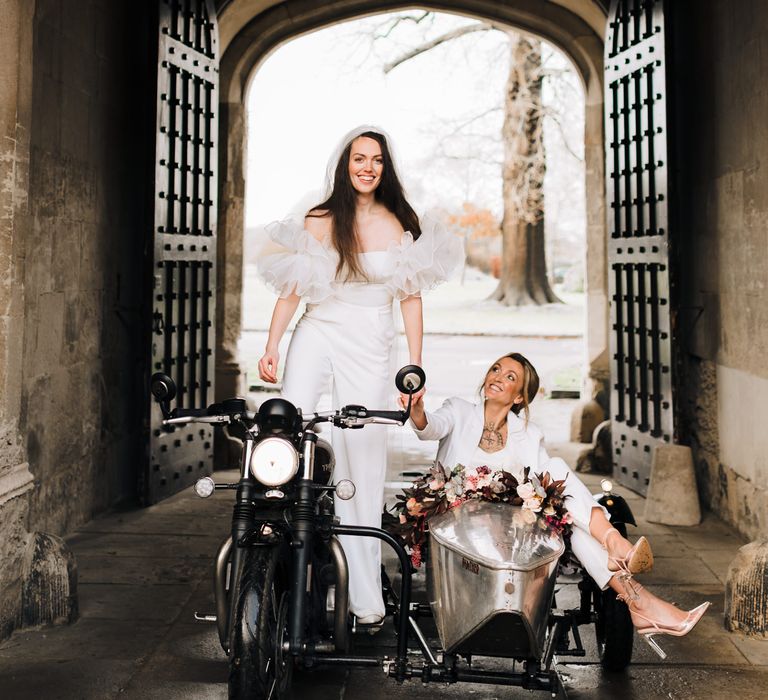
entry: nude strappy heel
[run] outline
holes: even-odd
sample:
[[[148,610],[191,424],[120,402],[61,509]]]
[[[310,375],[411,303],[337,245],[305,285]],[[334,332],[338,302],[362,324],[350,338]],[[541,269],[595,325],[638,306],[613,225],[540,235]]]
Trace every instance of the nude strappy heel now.
[[[687,635],[697,624],[710,605],[710,602],[706,602],[687,612],[687,618],[679,623],[672,625],[666,625],[638,612],[633,604],[637,598],[642,587],[631,581],[631,576],[627,576],[623,581],[630,592],[626,594],[618,594],[616,598],[626,603],[630,610],[631,615],[650,624],[644,627],[636,627],[637,632],[662,659],[666,659],[667,655],[655,639],[654,636],[666,635],[680,637]]]
[[[650,571],[653,566],[653,554],[648,540],[642,535],[624,558],[620,558],[608,556],[608,568],[612,571],[621,571],[631,574],[635,574]],[[610,528],[605,534],[601,545],[607,552],[608,548],[607,543],[610,535],[614,533],[623,538],[620,532],[614,528]]]

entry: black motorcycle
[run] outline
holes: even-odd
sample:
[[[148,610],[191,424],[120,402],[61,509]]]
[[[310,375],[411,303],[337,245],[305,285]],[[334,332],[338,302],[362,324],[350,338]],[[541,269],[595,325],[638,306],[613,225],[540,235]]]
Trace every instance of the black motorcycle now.
[[[244,399],[232,399],[201,409],[169,408],[177,390],[171,378],[159,372],[152,377],[151,392],[162,408],[165,428],[195,422],[223,425],[243,442],[240,481],[236,484],[217,484],[207,476],[194,485],[197,495],[208,498],[216,489],[236,489],[231,532],[218,551],[215,564],[214,591],[219,641],[229,657],[229,693],[231,698],[279,698],[285,696],[297,658],[303,666],[321,664],[382,666],[380,657],[348,657],[350,627],[348,597],[348,565],[337,535],[375,537],[394,548],[403,569],[410,573],[409,557],[398,540],[382,529],[342,525],[334,516],[333,495],[344,500],[354,497],[355,487],[348,479],[332,484],[333,452],[329,444],[318,437],[317,425],[328,422],[338,428],[357,429],[369,424],[404,425],[410,414],[410,398],[406,410],[372,410],[353,404],[335,411],[304,414],[285,399],[275,398],[263,402],[256,413],[248,410]],[[398,371],[395,382],[397,389],[410,397],[422,387],[426,378],[421,367],[411,365]],[[408,615],[401,615],[399,623],[398,655],[394,674],[400,681],[406,678]],[[406,610],[410,607],[410,574],[402,577],[399,599]]]

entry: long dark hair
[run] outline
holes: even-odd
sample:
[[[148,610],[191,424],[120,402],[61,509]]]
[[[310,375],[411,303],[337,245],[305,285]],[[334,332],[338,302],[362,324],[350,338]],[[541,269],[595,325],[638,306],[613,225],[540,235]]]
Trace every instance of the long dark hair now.
[[[526,424],[529,417],[529,405],[535,398],[538,392],[540,384],[540,378],[535,368],[529,360],[521,354],[512,352],[502,356],[492,363],[486,372],[480,388],[481,393],[490,370],[503,359],[508,358],[516,361],[522,365],[523,369],[523,382],[522,393],[523,401],[512,405],[511,410],[516,416],[522,411],[524,411]]]
[[[367,279],[356,255],[359,251],[359,246],[355,223],[357,193],[352,185],[349,174],[349,163],[352,144],[357,138],[367,137],[377,141],[381,148],[383,169],[380,182],[374,193],[375,199],[386,207],[398,220],[405,231],[409,231],[415,240],[422,234],[417,215],[405,197],[403,188],[397,176],[386,138],[383,134],[372,131],[366,131],[354,137],[343,150],[335,169],[332,193],[327,199],[314,207],[308,212],[307,216],[318,217],[332,216],[331,241],[339,256],[339,261],[336,273],[338,278],[347,281],[351,279]]]

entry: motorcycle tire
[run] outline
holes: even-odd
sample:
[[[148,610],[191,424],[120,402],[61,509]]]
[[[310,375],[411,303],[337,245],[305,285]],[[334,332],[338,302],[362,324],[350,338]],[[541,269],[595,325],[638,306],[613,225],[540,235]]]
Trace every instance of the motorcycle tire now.
[[[600,608],[596,625],[596,635],[601,664],[604,669],[610,671],[621,671],[631,663],[633,649],[634,631],[629,609],[626,604],[616,598],[616,592],[609,588],[600,593]]]
[[[228,687],[230,700],[279,700],[287,696],[291,686],[293,666],[291,657],[283,654],[282,643],[286,633],[288,597],[288,577],[286,567],[288,559],[287,545],[282,543],[271,547],[261,547],[250,549],[245,553],[242,577],[236,589],[230,636],[229,674]]]

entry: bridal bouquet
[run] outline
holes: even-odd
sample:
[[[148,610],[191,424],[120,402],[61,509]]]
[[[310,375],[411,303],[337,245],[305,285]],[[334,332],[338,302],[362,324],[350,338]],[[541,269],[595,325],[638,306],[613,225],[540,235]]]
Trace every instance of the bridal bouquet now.
[[[460,464],[449,472],[439,462],[399,495],[393,509],[394,518],[390,518],[389,529],[401,536],[410,551],[413,566],[419,568],[422,558],[422,549],[427,537],[429,517],[441,514],[469,500],[475,499],[521,506],[521,510],[514,515],[518,525],[535,523],[542,528],[565,534],[573,519],[565,507],[564,480],[553,480],[549,473],[531,474],[530,468],[526,467],[520,480],[507,471],[499,470],[494,471],[485,466],[466,468]]]

